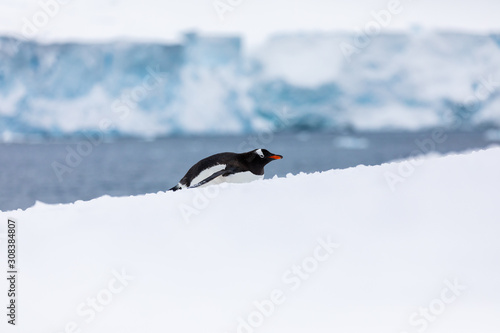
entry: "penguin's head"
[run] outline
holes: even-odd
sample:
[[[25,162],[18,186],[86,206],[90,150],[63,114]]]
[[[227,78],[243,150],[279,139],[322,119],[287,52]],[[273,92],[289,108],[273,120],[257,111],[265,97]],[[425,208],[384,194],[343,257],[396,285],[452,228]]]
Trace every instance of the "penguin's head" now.
[[[255,149],[255,150],[248,152],[250,160],[254,163],[264,165],[274,160],[282,159],[283,157],[284,156],[274,154],[265,149]]]

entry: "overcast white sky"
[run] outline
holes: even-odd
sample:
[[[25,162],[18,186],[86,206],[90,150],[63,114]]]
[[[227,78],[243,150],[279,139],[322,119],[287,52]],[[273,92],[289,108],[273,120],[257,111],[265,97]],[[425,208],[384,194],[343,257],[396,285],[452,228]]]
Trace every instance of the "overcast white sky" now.
[[[388,0],[216,0],[220,3],[237,4],[225,14],[222,21],[213,6],[214,0],[39,0],[0,0],[0,33],[14,33],[21,34],[29,22],[34,22],[33,17],[42,11],[40,3],[60,3],[59,8],[49,7],[55,14],[43,25],[43,13],[38,16],[42,23],[32,35],[41,40],[65,40],[70,39],[89,40],[104,40],[120,38],[132,38],[136,40],[171,40],[176,38],[180,32],[190,29],[209,32],[244,34],[251,43],[261,42],[268,34],[279,32],[353,30],[362,27],[372,19],[370,12],[388,9]],[[425,29],[447,29],[485,33],[495,31],[500,33],[500,0],[400,0],[402,12],[393,16],[386,31],[408,29],[413,26],[419,26]]]

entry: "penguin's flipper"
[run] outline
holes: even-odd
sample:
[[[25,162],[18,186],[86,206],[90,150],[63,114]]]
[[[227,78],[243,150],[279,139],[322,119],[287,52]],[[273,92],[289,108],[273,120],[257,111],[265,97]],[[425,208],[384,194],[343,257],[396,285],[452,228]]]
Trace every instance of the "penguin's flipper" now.
[[[192,185],[188,188],[195,188],[203,185],[220,176],[224,176],[224,177],[235,173],[236,172],[232,169],[226,169],[216,172],[198,183],[194,185]]]

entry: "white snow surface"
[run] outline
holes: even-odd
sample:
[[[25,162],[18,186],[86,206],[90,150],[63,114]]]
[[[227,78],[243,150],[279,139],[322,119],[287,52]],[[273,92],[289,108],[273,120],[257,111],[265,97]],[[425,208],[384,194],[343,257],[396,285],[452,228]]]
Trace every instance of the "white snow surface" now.
[[[312,174],[303,174],[244,184],[228,184],[198,189],[117,198],[103,197],[87,202],[59,205],[37,204],[29,209],[1,213],[0,234],[6,234],[7,217],[15,218],[18,225],[18,321],[15,327],[7,324],[3,306],[0,332],[104,332],[109,333],[198,332],[314,332],[430,332],[500,332],[500,326],[500,213],[500,147],[481,151],[442,157],[432,156],[416,161],[405,161],[377,166],[363,166]],[[6,304],[7,280],[2,278],[0,284],[2,304]],[[1,262],[6,263],[5,238],[1,239]],[[391,189],[387,177],[400,177]],[[121,273],[134,278],[116,279]],[[418,311],[428,311],[428,319]],[[281,304],[270,306],[271,299]]]

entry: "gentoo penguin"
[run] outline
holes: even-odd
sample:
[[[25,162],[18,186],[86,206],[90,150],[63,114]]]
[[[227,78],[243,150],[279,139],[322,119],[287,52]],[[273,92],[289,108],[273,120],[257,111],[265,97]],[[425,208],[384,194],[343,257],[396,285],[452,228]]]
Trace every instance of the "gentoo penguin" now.
[[[177,185],[169,189],[173,191],[188,188],[194,188],[206,185],[218,184],[223,182],[238,183],[248,182],[263,178],[264,174],[264,166],[273,160],[282,159],[281,155],[272,154],[267,149],[257,149],[241,154],[226,152],[213,155],[201,160],[190,168],[186,174]]]

